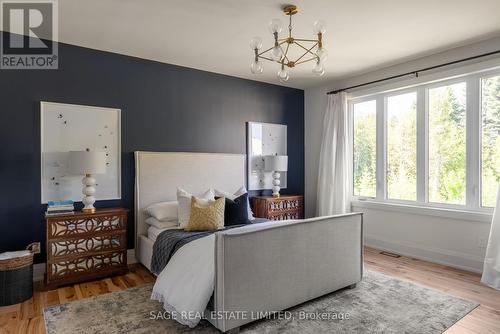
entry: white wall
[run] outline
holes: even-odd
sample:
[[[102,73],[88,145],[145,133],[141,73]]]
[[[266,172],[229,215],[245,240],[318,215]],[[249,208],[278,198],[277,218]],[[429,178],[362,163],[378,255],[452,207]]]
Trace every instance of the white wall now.
[[[490,224],[483,222],[460,220],[427,215],[413,214],[353,206],[353,211],[364,212],[364,222],[365,244],[380,249],[392,251],[397,253],[452,266],[470,271],[481,272],[485,251],[485,242],[489,234]]]
[[[355,207],[355,211],[365,211],[366,244],[413,256],[480,272],[485,251],[484,246],[479,246],[480,240],[488,236],[490,223],[468,221],[423,215],[412,214],[369,208],[371,209]],[[328,91],[345,87],[448,62],[493,51],[500,50],[500,37],[450,50],[441,53],[407,62],[364,74],[327,83],[305,90],[305,174],[305,212],[307,217],[315,216],[316,208],[317,174],[324,113],[326,108]],[[421,73],[418,80],[423,82],[427,76],[431,76],[436,73]],[[485,59],[472,62],[480,63]],[[406,84],[409,80],[400,80]]]

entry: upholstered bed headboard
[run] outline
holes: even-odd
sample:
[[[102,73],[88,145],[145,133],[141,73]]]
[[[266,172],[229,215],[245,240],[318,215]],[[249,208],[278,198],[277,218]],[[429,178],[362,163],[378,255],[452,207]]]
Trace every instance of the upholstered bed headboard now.
[[[136,248],[138,243],[138,236],[147,234],[147,229],[144,222],[145,218],[145,208],[154,203],[176,200],[176,189],[180,187],[194,194],[201,193],[210,188],[216,188],[227,191],[234,192],[240,187],[246,184],[245,180],[246,156],[242,154],[198,153],[164,152],[149,152],[135,151],[135,220]]]

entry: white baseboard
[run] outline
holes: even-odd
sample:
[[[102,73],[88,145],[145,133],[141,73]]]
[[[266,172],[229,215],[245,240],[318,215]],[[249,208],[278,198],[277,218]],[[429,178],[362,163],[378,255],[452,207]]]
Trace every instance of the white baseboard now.
[[[44,280],[46,264],[44,263],[37,263],[39,264],[34,264],[33,269],[33,281],[35,282]],[[128,249],[127,252],[127,264],[133,264],[138,262],[136,258],[135,257],[135,249]]]
[[[365,235],[364,243],[367,246],[382,250],[388,251],[405,256],[427,261],[452,267],[472,272],[481,273],[483,265],[483,259],[478,257],[463,253],[420,245],[409,242],[397,242],[390,240],[385,240],[373,235]]]

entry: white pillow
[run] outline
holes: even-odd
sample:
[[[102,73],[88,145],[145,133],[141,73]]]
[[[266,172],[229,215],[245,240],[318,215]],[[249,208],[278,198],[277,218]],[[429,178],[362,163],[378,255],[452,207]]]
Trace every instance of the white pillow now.
[[[233,200],[238,197],[248,192],[247,191],[245,187],[246,186],[243,186],[237,190],[234,194],[229,193],[215,189],[215,196],[218,197],[224,197]],[[252,212],[249,200],[251,198],[247,197],[248,219],[250,220],[254,220],[253,212]]]
[[[160,221],[170,221],[178,219],[178,201],[170,201],[168,202],[162,202],[151,205],[146,208],[146,211],[150,216],[155,218]]]
[[[178,213],[178,218],[179,224],[181,228],[185,228],[188,224],[190,216],[191,206],[191,198],[193,195],[188,192],[180,188],[177,189]],[[208,203],[215,200],[214,196],[214,192],[212,189],[208,189],[205,193],[198,195],[194,195],[198,199],[200,204]]]
[[[159,229],[163,229],[172,227],[176,227],[179,226],[179,222],[177,220],[169,221],[161,221],[153,217],[150,217],[145,220],[145,223],[151,226],[153,226]]]

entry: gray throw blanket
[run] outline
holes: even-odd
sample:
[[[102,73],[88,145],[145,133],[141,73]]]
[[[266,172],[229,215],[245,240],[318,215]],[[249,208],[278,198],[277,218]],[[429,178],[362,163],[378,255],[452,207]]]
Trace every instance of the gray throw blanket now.
[[[153,246],[153,253],[151,263],[151,271],[158,276],[178,249],[179,249],[186,244],[195,240],[223,230],[245,226],[246,225],[234,225],[232,226],[228,226],[218,230],[213,231],[189,232],[179,229],[166,230],[159,234]],[[261,223],[269,220],[266,219],[257,218],[251,221],[251,224]]]

